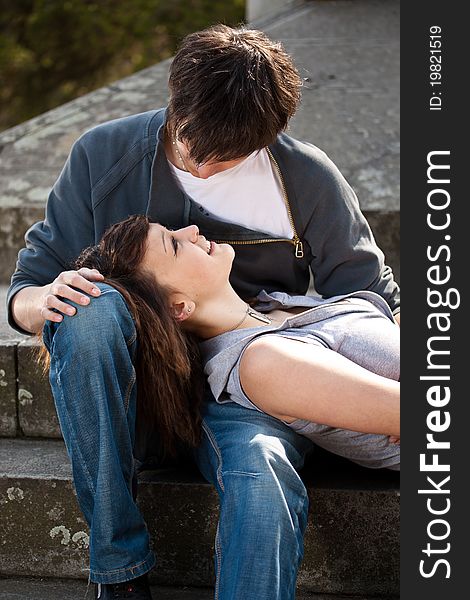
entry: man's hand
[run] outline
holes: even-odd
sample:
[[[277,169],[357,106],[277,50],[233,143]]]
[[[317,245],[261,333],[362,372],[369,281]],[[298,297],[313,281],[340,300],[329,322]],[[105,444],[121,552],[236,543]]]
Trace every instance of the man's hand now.
[[[63,315],[73,316],[76,312],[76,308],[71,306],[61,299],[67,299],[84,306],[90,303],[90,298],[82,293],[84,292],[96,297],[102,292],[91,282],[104,280],[104,276],[97,269],[83,268],[78,270],[64,271],[51,283],[41,287],[30,286],[22,289],[14,296],[11,307],[14,319],[21,328],[34,334],[41,330],[46,320],[57,322],[63,321]]]
[[[400,326],[400,313],[397,313],[394,315],[394,319],[396,323]]]
[[[44,320],[49,320],[59,322],[63,319],[62,315],[52,310],[55,309],[61,313],[71,316],[76,313],[76,309],[63,301],[60,298],[68,299],[78,304],[87,306],[91,298],[72,288],[76,288],[93,296],[99,296],[101,292],[98,288],[93,285],[92,281],[102,281],[105,277],[97,270],[83,267],[77,271],[74,270],[61,272],[58,277],[50,284],[43,287],[43,293],[40,299],[41,304],[40,309],[40,313]]]

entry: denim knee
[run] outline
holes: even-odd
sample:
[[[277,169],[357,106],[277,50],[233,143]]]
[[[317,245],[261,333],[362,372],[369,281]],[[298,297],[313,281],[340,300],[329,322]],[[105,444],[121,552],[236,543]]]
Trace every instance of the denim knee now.
[[[222,475],[226,495],[235,495],[238,503],[242,502],[251,518],[258,518],[265,519],[269,514],[269,520],[279,518],[287,512],[298,515],[302,523],[306,520],[308,509],[308,496],[306,488],[298,473],[287,458],[284,447],[279,439],[268,436],[258,435],[250,442],[243,470],[234,470],[222,469]]]
[[[302,467],[304,455],[313,444],[279,421],[257,411],[250,410],[233,403],[219,404],[209,399],[204,405],[203,442],[194,454],[202,472],[217,488],[222,503],[216,542],[216,596],[221,598],[294,598],[297,571],[303,556],[303,537],[306,528],[308,512],[308,497],[306,489],[296,469]]]
[[[305,486],[285,455],[276,448],[265,443],[255,443],[256,448],[252,448],[250,452],[256,459],[250,462],[250,471],[223,471],[224,492],[222,496],[221,515],[216,542],[217,589],[222,591],[221,598],[246,597],[256,587],[256,598],[293,598],[295,594],[295,584],[298,570],[304,555],[303,539],[307,524],[309,500]],[[239,559],[241,555],[249,562],[248,572],[256,573],[255,581],[247,575],[247,569]],[[263,548],[260,553],[254,548]]]
[[[128,348],[136,341],[136,332],[134,320],[121,293],[108,284],[96,283],[101,291],[100,297],[91,297],[88,305],[84,306],[67,299],[63,301],[76,308],[76,312],[73,316],[63,315],[63,320],[59,322],[46,321],[43,330],[43,341],[51,354],[67,350],[68,355],[72,354],[78,356],[90,355],[95,352],[99,354],[101,347],[124,342]]]

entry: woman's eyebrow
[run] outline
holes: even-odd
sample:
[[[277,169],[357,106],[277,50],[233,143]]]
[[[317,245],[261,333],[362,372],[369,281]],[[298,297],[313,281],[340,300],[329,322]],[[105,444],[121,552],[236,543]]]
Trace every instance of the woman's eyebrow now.
[[[166,230],[162,229],[162,240],[165,253],[167,253],[165,241],[165,231]]]

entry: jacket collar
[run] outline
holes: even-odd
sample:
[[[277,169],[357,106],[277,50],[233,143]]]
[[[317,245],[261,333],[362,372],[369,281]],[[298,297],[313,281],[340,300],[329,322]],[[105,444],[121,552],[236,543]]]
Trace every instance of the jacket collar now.
[[[183,209],[185,202],[185,194],[178,186],[171,172],[165,152],[164,147],[164,140],[166,120],[166,108],[158,112],[156,120],[157,133],[156,134],[156,145],[151,172],[151,182],[149,194],[149,201],[147,211],[147,216],[153,221],[158,222],[167,227],[174,229],[180,227],[183,220]]]
[[[151,182],[147,215],[152,221],[156,221],[169,228],[177,229],[184,223],[185,209],[190,199],[178,186],[168,164],[164,148],[164,140],[167,110],[163,108],[157,112],[152,129],[156,132],[156,145],[151,172]],[[291,173],[286,164],[288,158],[289,148],[284,139],[289,137],[285,134],[280,134],[276,142],[269,147],[279,167],[285,186],[292,214],[297,232],[302,236],[303,228],[294,183],[295,173]]]

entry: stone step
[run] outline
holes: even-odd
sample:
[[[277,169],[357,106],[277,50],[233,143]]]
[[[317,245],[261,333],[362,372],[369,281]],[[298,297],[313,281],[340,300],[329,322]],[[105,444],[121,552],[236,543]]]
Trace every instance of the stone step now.
[[[305,543],[305,554],[298,581],[302,593],[384,595],[398,595],[399,575],[399,475],[394,472],[363,469],[319,450],[301,473],[309,492],[311,504]],[[0,497],[1,515],[0,576],[87,578],[88,532],[74,495],[68,458],[63,444],[60,440],[10,439],[0,439]],[[158,568],[152,572],[152,582],[158,585],[210,586],[214,583],[213,548],[218,516],[218,497],[212,486],[205,482],[195,468],[189,466],[141,473],[139,503],[147,523],[158,559]]]
[[[34,437],[61,438],[60,430],[48,378],[37,363],[34,358],[40,345],[36,339],[25,336],[20,340],[0,338],[0,384],[7,384],[0,387],[0,435],[9,437],[17,435]]]
[[[74,580],[30,578],[9,578],[0,580],[0,600],[94,600],[94,585],[88,587],[86,582]],[[212,600],[214,594],[212,589],[208,588],[171,587],[153,586],[152,591],[155,600]]]
[[[304,475],[315,503],[315,513],[311,515],[306,543],[306,558],[299,579],[302,589],[333,592],[395,593],[398,583],[398,479],[395,473],[372,473],[339,460],[331,470],[331,458],[320,451],[316,454],[312,473],[309,468]],[[37,437],[6,439],[0,442],[0,501],[4,533],[1,538],[10,542],[2,548],[6,552],[5,561],[0,553],[1,574],[15,575],[19,564],[21,574],[28,575],[83,577],[86,566],[86,527],[75,502],[66,453],[60,440],[41,441]],[[217,500],[214,490],[195,473],[164,471],[144,478],[141,497],[143,510],[150,515],[164,515],[165,528],[157,533],[155,521],[148,517],[155,540],[165,548],[168,556],[160,548],[159,557],[162,568],[157,576],[159,583],[168,584],[209,585],[213,580],[212,547],[217,517]],[[61,437],[48,382],[30,358],[35,344],[31,337],[18,335],[5,324],[4,306],[5,286],[0,291],[0,429],[5,436]],[[362,547],[367,548],[370,560],[358,557],[361,569],[355,568],[353,558],[362,552]],[[351,514],[357,516],[358,529],[352,528],[348,518]],[[187,530],[181,531],[175,523],[182,527],[195,525],[196,535]],[[173,540],[178,540],[183,546],[173,549]],[[348,531],[345,541],[342,531]]]
[[[89,588],[87,597],[87,584],[81,581],[57,579],[57,580],[34,578],[11,578],[7,579],[0,579],[0,600],[91,600],[95,598]],[[164,587],[160,586],[152,586],[152,593],[156,600],[213,600],[213,588]],[[344,596],[317,594],[304,594],[297,595],[297,600],[393,600],[397,597],[356,596]]]
[[[32,336],[21,335],[8,326],[6,315],[6,301],[7,286],[0,286],[0,437],[26,436],[33,437],[62,438],[48,379],[35,360],[35,354],[39,347],[38,341]]]
[[[368,218],[375,235],[398,279],[399,271],[399,0],[339,0],[335,2],[301,2],[279,16],[253,24],[273,38],[282,41],[296,62],[304,79],[302,103],[288,130],[294,137],[312,142],[327,152],[356,190],[362,209]],[[167,77],[169,61],[165,61],[84,96],[0,134],[0,284],[9,282],[26,229],[34,222],[43,218],[46,197],[61,169],[74,140],[87,129],[107,120],[164,106],[167,101]]]
[[[20,334],[8,326],[6,318],[6,308],[5,303],[7,288],[5,285],[0,285],[0,436],[14,436],[22,433],[19,423],[19,406],[23,407],[18,400],[18,345],[24,342],[31,343],[31,338]],[[40,431],[44,431],[47,427],[40,427]],[[53,433],[57,438],[57,430]],[[51,413],[49,408],[46,413]]]

